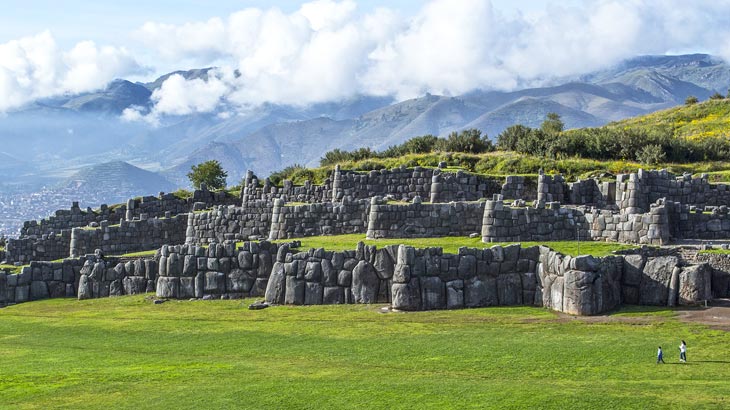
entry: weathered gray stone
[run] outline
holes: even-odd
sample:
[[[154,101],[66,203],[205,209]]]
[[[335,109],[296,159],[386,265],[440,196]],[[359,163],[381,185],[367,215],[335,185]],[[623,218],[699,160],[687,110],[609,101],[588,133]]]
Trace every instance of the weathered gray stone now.
[[[322,271],[321,267],[321,263],[318,261],[311,262],[307,262],[305,272],[305,280],[308,282],[317,282],[317,283],[321,282]]]
[[[199,299],[204,297],[205,293],[205,273],[203,272],[198,272],[195,277],[195,282],[194,297]]]
[[[47,284],[43,281],[32,281],[30,287],[30,300],[37,300],[46,299],[49,297],[49,293]]]
[[[712,291],[711,287],[712,275],[712,268],[706,263],[690,266],[683,268],[679,276],[679,304],[684,305],[696,304],[712,298]]]
[[[352,279],[352,291],[355,303],[365,303],[363,304],[377,303],[377,298],[380,281],[372,265],[363,260],[357,264],[353,270]]]
[[[511,273],[509,274],[500,274],[497,278],[497,291],[499,304],[504,306],[513,305],[522,305],[522,287],[520,274],[516,273]]]
[[[323,282],[325,286],[337,286],[338,272],[334,268],[330,260],[324,259],[321,263],[322,274]]]
[[[446,309],[459,309],[464,308],[464,280],[454,280],[446,283]]]
[[[641,278],[643,275],[643,269],[646,261],[642,255],[624,255],[623,272],[623,281],[626,285],[637,286],[641,283]]]
[[[284,303],[286,291],[286,281],[287,277],[285,274],[284,263],[280,262],[276,262],[273,267],[271,275],[270,275],[265,293],[265,299],[268,303],[275,304],[280,304]]]
[[[421,289],[421,294],[422,310],[433,310],[446,308],[446,287],[439,277],[421,277],[420,281]]]
[[[393,277],[394,271],[394,263],[386,249],[378,249],[375,254],[375,258],[374,267],[377,274],[380,279],[389,279]]]
[[[204,290],[205,294],[211,294],[220,295],[226,293],[226,275],[221,272],[206,272],[205,277],[205,286]]]
[[[305,288],[305,292],[304,305],[321,305],[323,301],[323,287],[320,283],[310,282],[306,282]]]
[[[227,292],[232,293],[249,293],[254,284],[255,278],[247,271],[239,269],[233,269],[227,276],[226,288]]]
[[[477,261],[475,255],[465,255],[460,258],[459,257],[458,274],[459,279],[468,279],[474,277],[476,274]]]
[[[179,292],[177,297],[181,299],[187,299],[195,297],[195,277],[179,277]]]
[[[300,305],[304,304],[305,292],[305,281],[296,279],[296,277],[292,276],[286,276],[286,282],[285,303],[288,304]]]
[[[157,283],[156,296],[163,298],[177,298],[178,294],[179,286],[179,277],[162,276],[157,279]]]
[[[78,288],[78,299],[80,300],[89,299],[93,297],[92,289],[90,285],[90,280],[88,279],[88,275],[84,274],[80,276]]]
[[[464,291],[465,307],[476,307],[495,306],[499,304],[496,285],[496,277],[487,276],[482,278],[476,277],[464,281]]]
[[[337,282],[338,286],[344,287],[348,287],[347,288],[351,287],[352,281],[352,272],[348,270],[341,270],[338,274],[338,278]]]
[[[323,293],[323,299],[322,304],[344,304],[344,292],[342,287],[336,286],[325,286]]]
[[[392,308],[407,311],[414,311],[421,310],[421,303],[419,278],[413,277],[410,282],[405,284],[401,283],[393,283],[392,288]]]
[[[663,256],[649,259],[646,263],[639,288],[639,303],[642,305],[652,305],[667,306],[670,282],[673,269],[678,265],[678,258],[674,256]]]
[[[123,290],[125,295],[133,295],[145,293],[147,284],[146,278],[142,276],[126,276],[122,281]]]

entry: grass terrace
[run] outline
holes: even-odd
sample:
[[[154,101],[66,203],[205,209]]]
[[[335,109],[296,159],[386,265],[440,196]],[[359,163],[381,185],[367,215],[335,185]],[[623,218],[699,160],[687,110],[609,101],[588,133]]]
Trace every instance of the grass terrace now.
[[[511,307],[381,314],[378,306],[352,305],[293,307],[282,306],[254,312],[245,307],[254,300],[172,301],[157,306],[143,295],[89,300],[56,299],[27,303],[0,309],[0,408],[142,409],[147,408],[204,409],[332,409],[355,408],[409,409],[503,409],[508,408],[579,409],[714,409],[730,407],[727,382],[730,377],[727,354],[730,333],[680,321],[673,310],[629,307],[605,318],[575,319],[540,308]],[[677,347],[682,338],[689,344],[688,363],[679,365]],[[658,344],[664,347],[666,365],[654,364]]]
[[[347,235],[319,236],[298,238],[275,241],[279,242],[289,242],[293,240],[301,240],[301,249],[318,248],[323,248],[329,251],[353,250],[357,248],[357,243],[361,241],[368,245],[375,245],[379,247],[401,244],[408,245],[418,248],[435,247],[442,247],[445,253],[457,254],[460,247],[484,248],[499,245],[505,246],[517,242],[493,243],[483,243],[480,237],[476,238],[462,237],[412,238],[396,238],[369,240],[362,234],[349,234]],[[606,256],[615,251],[637,248],[636,246],[610,242],[576,241],[548,241],[546,242],[520,242],[524,247],[540,245],[544,245],[564,254],[574,256],[588,254],[595,256]]]

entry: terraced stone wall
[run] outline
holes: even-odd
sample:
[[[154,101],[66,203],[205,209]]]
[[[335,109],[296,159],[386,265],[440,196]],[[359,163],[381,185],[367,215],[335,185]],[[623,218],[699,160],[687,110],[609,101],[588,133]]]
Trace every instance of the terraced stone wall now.
[[[276,200],[274,204],[271,226],[269,233],[269,240],[293,238],[309,236],[365,233],[368,225],[368,217],[370,206],[370,200],[365,199],[351,201],[347,198],[340,203],[329,202],[303,205],[287,206],[283,200]]]
[[[572,240],[598,240],[645,244],[667,244],[670,240],[669,218],[666,207],[662,204],[655,205],[647,214],[625,214],[606,210],[600,211],[583,207],[566,207],[556,202],[544,204],[538,202],[535,207],[513,207],[506,205],[501,201],[487,201],[484,209],[482,231],[482,241],[489,242],[547,241]]]
[[[416,203],[404,205],[392,204],[381,204],[376,197],[372,202],[367,221],[367,238],[371,239],[386,238],[411,238],[449,236],[467,236],[471,234],[481,232],[484,209],[484,202],[424,203]]]
[[[271,227],[274,204],[265,200],[253,200],[243,203],[242,207],[221,206],[207,212],[189,213],[185,243],[199,245],[216,242],[221,243],[227,240],[243,241],[253,238],[267,238]]]
[[[168,218],[159,218],[125,221],[121,221],[119,225],[110,225],[103,221],[100,228],[92,229],[74,228],[71,233],[70,250],[71,257],[92,253],[99,248],[105,255],[117,255],[160,248],[163,244],[174,243],[185,243],[188,214],[181,214]]]
[[[665,170],[651,171],[640,170],[636,173],[617,175],[616,202],[620,209],[628,213],[639,213],[646,212],[651,204],[662,198],[666,198],[666,200],[696,207],[702,209],[707,206],[721,206],[730,204],[730,184],[711,184],[706,177],[693,178],[688,174],[678,177]]]
[[[33,261],[50,261],[64,258],[69,256],[71,237],[71,230],[61,230],[59,234],[52,233],[39,236],[30,236],[18,239],[9,239],[7,245],[7,251],[5,257],[0,259],[12,264],[17,262],[23,264]]]
[[[222,191],[213,192],[205,190],[195,190],[191,198],[181,199],[172,194],[162,194],[158,197],[148,196],[128,200],[126,204],[110,207],[104,204],[97,210],[88,209],[84,210],[80,209],[78,202],[74,202],[69,210],[57,210],[54,215],[39,221],[25,221],[20,237],[37,236],[71,229],[77,227],[83,227],[107,221],[112,224],[124,219],[128,220],[146,218],[160,218],[190,212],[196,202],[205,208],[218,205],[239,205],[241,200]]]
[[[264,241],[260,242],[246,242],[237,249],[234,242],[227,242],[223,244],[211,243],[208,248],[192,245],[163,246],[160,251],[156,292],[157,296],[167,298],[242,298],[252,296],[263,296],[272,270],[273,263],[276,257],[278,245]]]

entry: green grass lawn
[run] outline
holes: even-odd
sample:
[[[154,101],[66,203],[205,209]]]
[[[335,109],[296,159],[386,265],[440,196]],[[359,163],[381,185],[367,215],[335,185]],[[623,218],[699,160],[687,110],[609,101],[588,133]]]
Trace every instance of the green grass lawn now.
[[[507,245],[512,243],[482,243],[481,238],[457,237],[386,239],[366,240],[364,234],[341,235],[307,237],[276,241],[277,242],[289,242],[293,240],[299,240],[302,244],[302,249],[317,248],[324,248],[329,251],[355,250],[358,242],[362,241],[369,245],[375,245],[379,247],[397,244],[404,244],[419,248],[430,247],[442,247],[445,253],[458,253],[458,247],[464,247],[483,248],[498,245]],[[575,256],[583,254],[590,254],[596,256],[605,256],[614,251],[635,248],[635,246],[616,243],[584,241],[549,241],[547,242],[521,242],[522,246],[544,245],[565,254]]]
[[[379,314],[377,306],[274,307],[261,311],[246,310],[247,301],[168,302],[158,306],[139,296],[82,301],[59,299],[22,304],[0,310],[0,408],[29,409],[138,409],[143,408],[174,409],[332,409],[355,408],[409,409],[524,408],[561,409],[605,409],[728,408],[730,402],[728,349],[730,334],[680,322],[667,310],[628,310],[628,316],[639,316],[640,321],[591,323],[577,320],[558,320],[558,315],[540,308],[491,308],[449,311]],[[679,339],[687,340],[689,364],[677,364]],[[667,365],[655,365],[655,349],[660,344],[665,347]]]

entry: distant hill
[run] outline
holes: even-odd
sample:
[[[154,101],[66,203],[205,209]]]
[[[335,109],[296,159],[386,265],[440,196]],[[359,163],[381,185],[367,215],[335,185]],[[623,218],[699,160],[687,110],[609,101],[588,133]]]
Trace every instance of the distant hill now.
[[[149,172],[122,161],[112,161],[83,168],[62,183],[61,188],[72,188],[88,192],[108,193],[115,196],[122,196],[155,195],[161,192],[171,192],[175,190],[176,186],[157,173]]]

